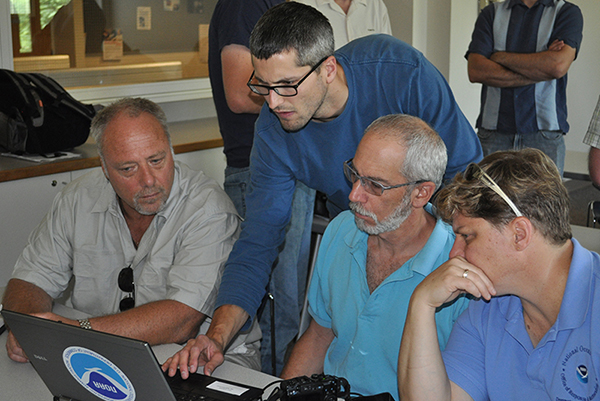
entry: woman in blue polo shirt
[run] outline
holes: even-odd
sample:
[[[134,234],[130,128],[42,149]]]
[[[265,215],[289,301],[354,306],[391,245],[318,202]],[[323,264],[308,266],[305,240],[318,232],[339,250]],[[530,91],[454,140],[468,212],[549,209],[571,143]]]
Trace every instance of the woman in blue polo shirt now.
[[[488,156],[478,165],[472,164],[438,195],[438,212],[444,220],[452,222],[456,237],[450,260],[428,276],[415,290],[412,296],[403,336],[399,360],[399,387],[401,400],[592,400],[598,397],[600,369],[600,256],[582,247],[571,235],[568,194],[554,163],[538,149],[498,152]],[[471,303],[455,324],[444,352],[439,352],[434,316],[437,307],[466,293],[481,299]]]

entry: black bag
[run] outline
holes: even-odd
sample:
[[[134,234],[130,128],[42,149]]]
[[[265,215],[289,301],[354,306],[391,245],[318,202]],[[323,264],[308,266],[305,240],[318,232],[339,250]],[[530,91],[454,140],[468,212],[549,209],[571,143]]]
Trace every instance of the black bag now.
[[[0,69],[0,150],[19,154],[28,153],[34,154],[43,153],[50,153],[70,149],[85,143],[89,135],[90,123],[96,112],[94,106],[84,104],[74,99],[63,87],[50,77],[37,73],[17,73],[10,70]]]

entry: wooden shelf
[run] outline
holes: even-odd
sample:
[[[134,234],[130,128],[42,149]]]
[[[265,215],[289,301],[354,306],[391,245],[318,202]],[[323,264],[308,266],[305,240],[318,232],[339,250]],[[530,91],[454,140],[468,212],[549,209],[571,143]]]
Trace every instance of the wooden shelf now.
[[[0,156],[0,182],[22,179],[58,173],[86,169],[100,166],[100,162],[93,139],[89,138],[86,143],[74,149],[73,152],[80,154],[81,158],[57,162],[35,163],[8,157]],[[223,142],[219,131],[217,117],[179,122],[168,124],[174,151],[177,154],[215,148],[223,146]]]

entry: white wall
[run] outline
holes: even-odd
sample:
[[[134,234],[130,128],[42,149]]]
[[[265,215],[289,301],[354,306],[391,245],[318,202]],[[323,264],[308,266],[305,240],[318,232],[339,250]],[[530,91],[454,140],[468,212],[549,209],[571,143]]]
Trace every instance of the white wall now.
[[[415,37],[412,44],[424,53],[448,79],[458,103],[469,120],[474,125],[479,111],[480,85],[469,83],[467,73],[467,63],[464,56],[468,46],[477,15],[477,0],[414,0],[414,8],[419,15],[419,19],[411,31],[416,35],[424,35],[428,37]],[[600,26],[597,22],[600,17],[600,0],[571,0],[580,7],[584,16],[584,37],[578,57],[569,70],[567,93],[570,131],[566,138],[567,151],[581,157],[585,157],[574,152],[587,152],[589,148],[581,143],[600,93],[600,45],[597,39],[600,35]],[[450,18],[448,50],[439,48],[448,41],[444,36]],[[396,3],[399,7],[405,0],[387,0],[386,4]],[[448,61],[443,60],[447,53]],[[419,26],[425,22],[425,27]]]
[[[12,50],[11,27],[10,23],[0,23],[0,67],[9,69],[13,69],[12,54]],[[10,22],[10,6],[9,1],[0,1],[0,21],[6,21]]]
[[[384,0],[390,17],[390,21],[393,35],[398,38],[408,43],[412,44],[413,40],[413,0]]]
[[[600,36],[600,25],[597,21],[600,17],[600,0],[571,0],[581,8],[584,18],[584,29],[582,45],[578,56],[571,66],[568,76],[567,94],[570,131],[566,138],[567,150],[588,152],[589,147],[581,142],[586,132],[595,106],[600,95],[600,44],[598,40]]]
[[[476,0],[451,0],[451,6],[450,17],[452,21],[450,32],[450,41],[449,82],[455,97],[463,112],[474,127],[479,112],[480,84],[471,84],[468,79],[467,68],[467,62],[464,56],[469,45],[474,24],[478,14]]]
[[[450,16],[451,8],[451,1],[428,0],[416,1],[414,5],[413,32],[413,46],[425,54],[429,61],[433,63],[448,81],[449,77],[451,17]]]

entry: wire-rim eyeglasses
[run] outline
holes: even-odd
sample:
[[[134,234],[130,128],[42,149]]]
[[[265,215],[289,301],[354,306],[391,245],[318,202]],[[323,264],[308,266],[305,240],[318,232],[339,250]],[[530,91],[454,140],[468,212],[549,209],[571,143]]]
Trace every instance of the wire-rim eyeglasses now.
[[[387,186],[377,181],[367,177],[360,176],[354,167],[353,163],[353,159],[349,159],[343,163],[344,169],[344,174],[348,181],[353,184],[360,179],[360,184],[367,193],[377,196],[381,196],[385,190],[389,190],[406,186],[420,184],[430,180],[420,180],[397,185]]]

